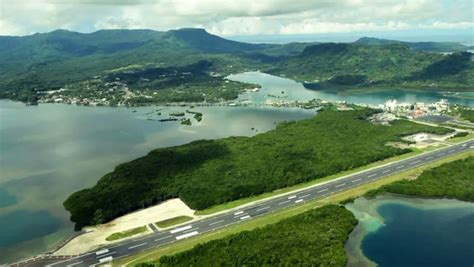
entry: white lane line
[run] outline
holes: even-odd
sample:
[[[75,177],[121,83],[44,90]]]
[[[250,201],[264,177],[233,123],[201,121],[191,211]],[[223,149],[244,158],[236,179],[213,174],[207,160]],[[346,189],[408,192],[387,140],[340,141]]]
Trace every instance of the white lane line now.
[[[383,174],[387,173],[391,171],[389,168],[388,170],[386,170],[382,172]]]
[[[377,175],[376,173],[372,174],[367,177],[369,178],[373,177]]]
[[[67,265],[68,267],[77,265],[83,263],[83,261],[81,261],[71,264]]]
[[[146,245],[148,243],[145,242],[140,244],[138,244],[127,248],[130,249],[128,250],[132,249],[142,246]]]
[[[324,189],[317,192],[320,193],[328,190],[328,188]]]
[[[105,254],[103,254],[96,257],[98,258],[108,256],[109,256],[116,253],[116,251],[112,252],[109,253]]]
[[[105,249],[97,251],[96,250],[95,254],[98,255],[104,254],[109,252],[109,250],[108,249]]]
[[[172,237],[171,235],[167,235],[169,236],[165,236],[154,240],[155,242],[159,241]]]
[[[337,185],[334,187],[338,188],[336,187],[341,187],[345,185],[345,183]]]
[[[357,178],[359,179],[352,180],[352,183],[354,183],[361,180],[361,178]]]
[[[438,155],[442,156],[446,154],[445,153],[441,153]]]
[[[183,233],[188,233],[188,232],[197,230],[200,228],[196,228],[192,229],[183,231]]]
[[[187,238],[193,236],[198,235],[198,231],[195,231],[188,233],[178,236],[176,236],[176,240],[179,240]]]
[[[303,199],[299,199],[295,201],[295,203],[299,203],[305,201]]]
[[[99,263],[111,262],[113,259],[113,257],[112,256],[108,256],[110,257],[103,258],[102,257],[99,261]]]
[[[310,194],[307,194],[302,196],[299,198],[304,198],[310,196]]]
[[[288,200],[284,201],[277,204],[280,205],[285,204],[290,202],[290,200]]]
[[[432,156],[428,157],[425,159],[429,160],[433,158]]]
[[[288,197],[289,200],[292,199],[296,198],[296,195],[295,195]]]
[[[400,169],[404,167],[404,165],[399,165],[401,166],[397,166],[396,169]]]
[[[239,219],[244,220],[250,218],[250,215],[247,215],[242,217]]]
[[[217,221],[209,224],[209,226],[210,226],[220,223],[224,222],[226,220],[219,220],[221,221]]]
[[[190,229],[193,227],[191,225],[187,225],[187,226],[182,227],[171,230],[170,233],[173,233],[171,234],[175,233]]]
[[[237,215],[243,214],[245,212],[243,211],[239,211],[234,213],[235,217]]]
[[[269,207],[271,206],[267,206],[256,210],[257,212],[260,211],[267,209],[271,208]]]

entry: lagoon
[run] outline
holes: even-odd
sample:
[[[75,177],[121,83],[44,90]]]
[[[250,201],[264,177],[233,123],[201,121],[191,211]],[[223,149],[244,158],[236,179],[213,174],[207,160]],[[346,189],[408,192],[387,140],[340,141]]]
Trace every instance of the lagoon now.
[[[471,267],[474,263],[474,203],[470,203],[445,199],[422,199],[393,196],[380,196],[375,199],[358,198],[353,204],[347,204],[348,209],[352,211],[359,220],[359,224],[350,236],[346,249],[349,259],[349,266],[375,266],[386,267],[405,266],[409,267],[414,266],[447,267],[451,266],[464,267]]]

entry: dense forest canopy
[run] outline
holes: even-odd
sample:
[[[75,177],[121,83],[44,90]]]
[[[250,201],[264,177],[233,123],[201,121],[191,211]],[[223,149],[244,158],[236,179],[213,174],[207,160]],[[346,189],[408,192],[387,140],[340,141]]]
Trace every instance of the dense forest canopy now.
[[[388,141],[400,141],[402,136],[423,132],[442,134],[453,131],[445,128],[428,126],[403,120],[394,121],[390,126],[376,125],[368,122],[367,118],[378,111],[368,109],[347,111],[337,111],[327,110],[310,119],[279,124],[276,129],[253,137],[233,137],[222,139],[197,141],[184,145],[153,150],[147,156],[117,166],[113,172],[107,174],[93,187],[76,192],[67,199],[64,204],[77,228],[87,225],[102,223],[129,212],[152,205],[171,198],[179,197],[192,208],[200,210],[219,204],[264,193],[277,189],[320,178],[408,152],[408,149],[401,149],[386,145]]]
[[[435,168],[424,171],[416,180],[404,180],[395,182],[384,186],[379,189],[369,192],[367,196],[372,196],[385,192],[410,196],[433,198],[453,198],[465,201],[474,202],[474,157],[472,156],[465,159],[447,163]]]
[[[139,264],[140,267],[163,266],[341,266],[345,266],[347,261],[344,249],[344,245],[350,233],[357,223],[357,221],[351,212],[340,206],[332,205],[327,205],[320,208],[314,209],[274,224],[250,231],[246,231],[220,239],[197,245],[193,249],[174,255],[161,257],[157,262]]]

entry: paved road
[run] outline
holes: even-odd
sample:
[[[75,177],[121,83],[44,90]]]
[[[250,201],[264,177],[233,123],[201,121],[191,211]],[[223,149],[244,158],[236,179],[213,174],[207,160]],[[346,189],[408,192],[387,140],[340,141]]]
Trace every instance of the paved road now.
[[[267,214],[300,204],[310,200],[323,198],[340,191],[346,190],[393,174],[399,172],[418,167],[445,157],[459,153],[467,150],[474,149],[474,140],[470,140],[463,143],[419,155],[411,158],[343,177],[324,184],[314,186],[297,192],[280,196],[237,210],[217,215],[168,230],[151,234],[137,239],[131,240],[103,249],[89,253],[67,260],[47,265],[56,267],[63,266],[88,266],[106,262],[119,258],[131,255],[141,251],[173,243],[194,236],[213,231]]]

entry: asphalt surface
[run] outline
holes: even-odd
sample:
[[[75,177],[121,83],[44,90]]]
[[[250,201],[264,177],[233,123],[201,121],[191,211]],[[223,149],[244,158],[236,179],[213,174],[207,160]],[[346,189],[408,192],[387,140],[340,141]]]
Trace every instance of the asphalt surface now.
[[[74,258],[50,264],[46,266],[86,266],[95,265],[135,254],[149,249],[167,245],[194,236],[218,230],[222,228],[287,208],[304,203],[311,200],[324,198],[332,194],[365,184],[393,174],[415,168],[443,158],[469,150],[474,149],[474,140],[470,140],[463,143],[426,153],[386,165],[374,168],[361,172],[343,177],[324,184],[313,186],[294,193],[290,193],[269,199],[243,208],[220,214],[173,228],[165,231],[157,232],[143,237],[122,242],[100,250],[78,256]]]

